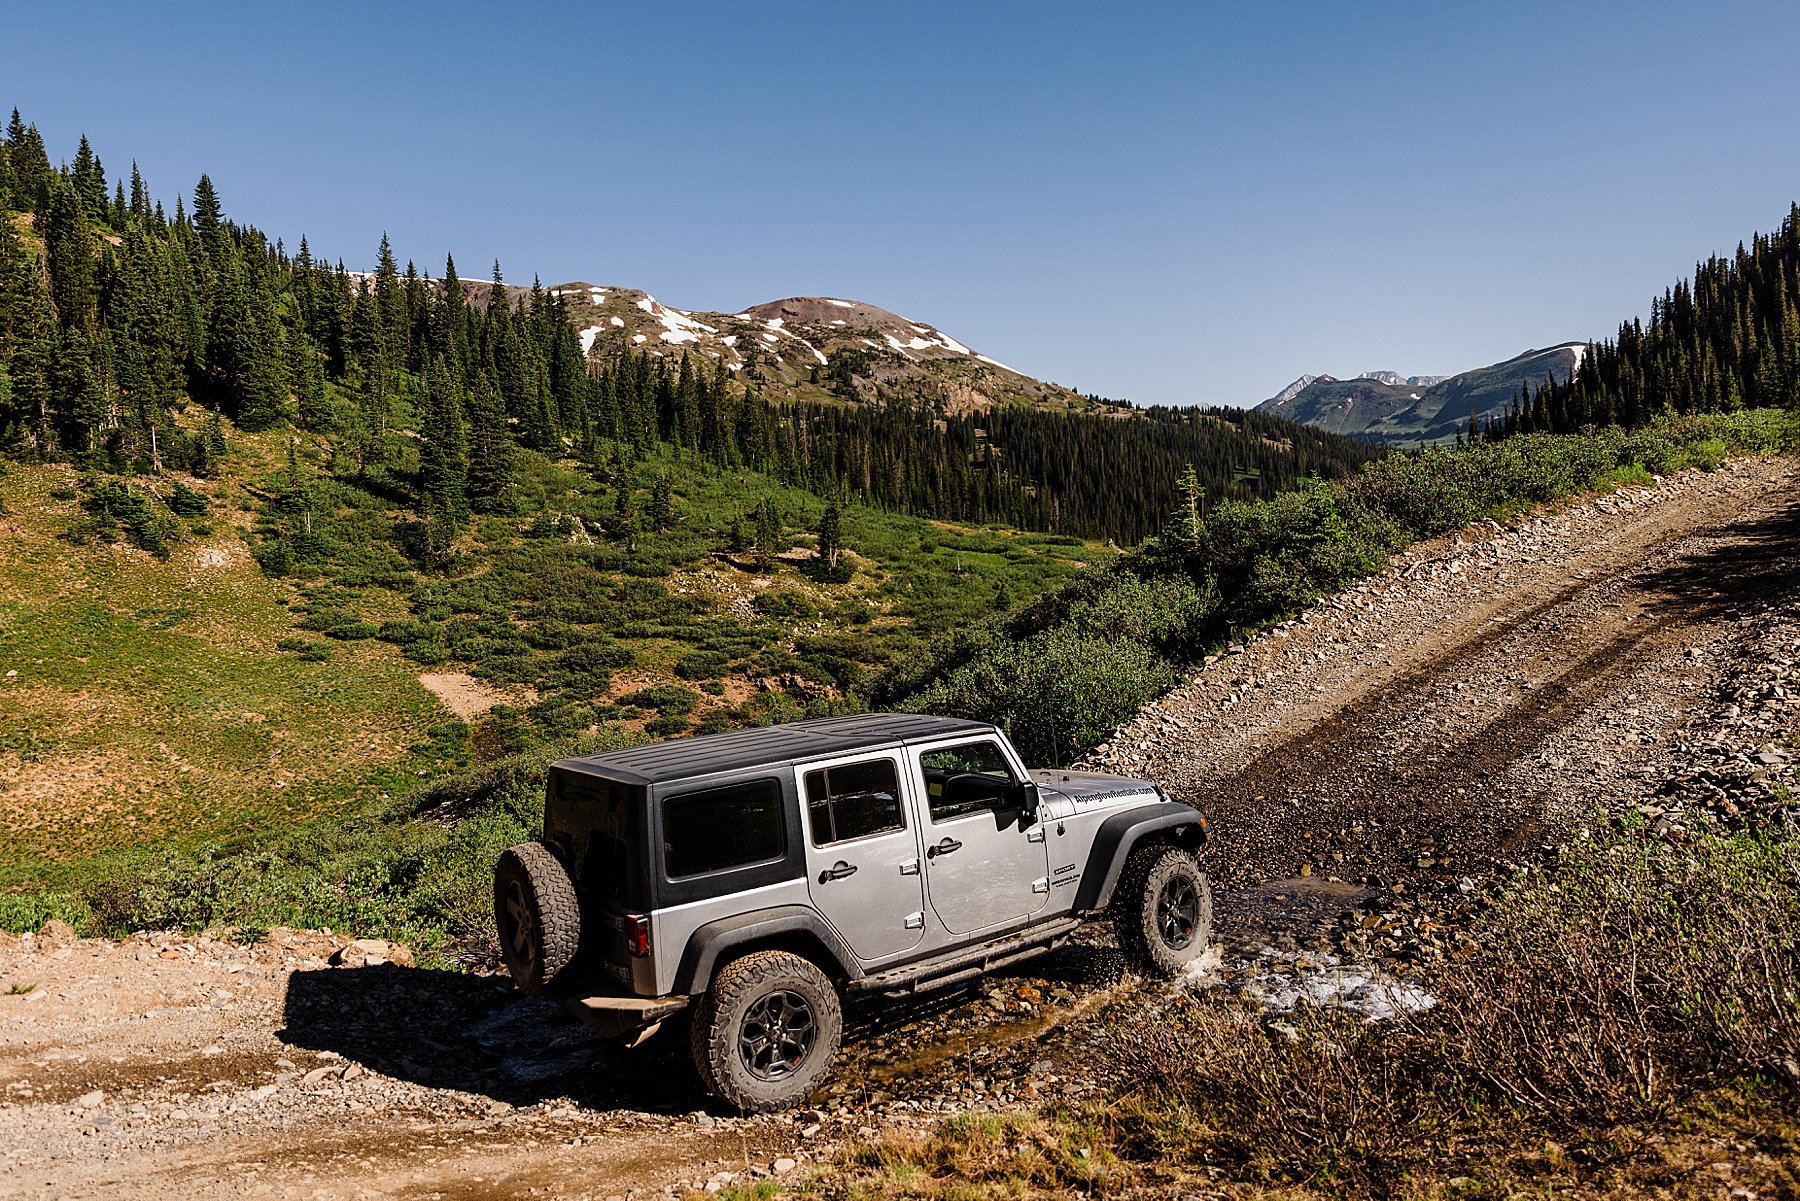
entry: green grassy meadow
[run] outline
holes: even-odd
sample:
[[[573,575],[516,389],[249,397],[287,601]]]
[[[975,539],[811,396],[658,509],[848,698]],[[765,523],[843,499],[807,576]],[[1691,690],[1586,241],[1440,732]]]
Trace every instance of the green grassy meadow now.
[[[98,933],[158,924],[326,925],[406,936],[429,949],[485,924],[485,879],[495,853],[535,824],[537,776],[516,771],[578,746],[614,745],[858,707],[867,680],[945,634],[1032,598],[1117,553],[1070,538],[946,524],[849,504],[842,517],[843,566],[826,573],[813,554],[822,500],[754,473],[720,474],[665,452],[610,470],[527,454],[507,511],[473,515],[444,570],[421,566],[406,492],[409,440],[393,437],[379,467],[352,474],[331,442],[234,433],[224,471],[179,482],[204,496],[204,511],[145,541],[133,524],[95,516],[106,488],[167,499],[174,477],[99,477],[62,465],[8,464],[0,478],[0,924],[27,929],[54,913]],[[766,497],[777,510],[784,550],[766,562],[731,546],[733,528]],[[446,778],[457,796],[480,791],[491,810],[453,831],[411,819],[439,801]],[[666,528],[618,528],[619,499],[641,506],[660,482],[671,498]],[[481,700],[460,717],[421,683],[421,675],[449,679]],[[496,769],[507,783],[481,792]]]

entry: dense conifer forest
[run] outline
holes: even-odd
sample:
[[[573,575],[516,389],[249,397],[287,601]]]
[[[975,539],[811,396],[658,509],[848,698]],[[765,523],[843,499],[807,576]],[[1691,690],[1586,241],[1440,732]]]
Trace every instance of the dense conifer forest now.
[[[394,473],[430,527],[429,547],[440,559],[472,512],[508,512],[518,447],[601,466],[633,463],[658,448],[721,470],[755,470],[828,496],[847,493],[877,506],[939,518],[1138,542],[1161,523],[1182,470],[1191,463],[1211,495],[1268,496],[1309,475],[1339,476],[1380,452],[1269,417],[1232,410],[1154,409],[1132,417],[1057,413],[1023,408],[954,417],[926,404],[779,404],[713,362],[626,350],[590,364],[559,297],[541,287],[507,290],[495,263],[492,287],[465,288],[448,258],[438,279],[397,262],[384,235],[371,273],[316,259],[304,236],[295,249],[229,217],[210,177],[165,209],[135,167],[113,180],[84,136],[71,163],[53,166],[40,133],[14,112],[0,152],[0,361],[0,449],[17,456],[73,460],[85,467],[146,473],[173,467],[206,476],[224,448],[225,422],[248,432],[286,426],[333,439],[341,467],[362,478]],[[417,436],[417,470],[401,441]]]
[[[1471,433],[1498,436],[1534,432],[1567,432],[1613,424],[1632,429],[1660,416],[1700,413],[1726,413],[1754,407],[1792,407],[1800,402],[1800,205],[1795,205],[1776,233],[1756,236],[1729,258],[1715,256],[1696,266],[1692,281],[1681,281],[1653,300],[1648,324],[1636,318],[1621,324],[1616,338],[1591,345],[1567,382],[1551,379],[1522,393],[1502,420],[1471,424]]]

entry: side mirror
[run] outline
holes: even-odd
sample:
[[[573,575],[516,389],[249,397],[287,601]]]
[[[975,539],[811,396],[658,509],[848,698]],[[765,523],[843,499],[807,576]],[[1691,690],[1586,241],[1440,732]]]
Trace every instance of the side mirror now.
[[[1014,807],[1020,810],[1029,818],[1035,819],[1039,809],[1040,798],[1038,787],[1034,781],[1023,781],[1012,784],[1010,798]]]

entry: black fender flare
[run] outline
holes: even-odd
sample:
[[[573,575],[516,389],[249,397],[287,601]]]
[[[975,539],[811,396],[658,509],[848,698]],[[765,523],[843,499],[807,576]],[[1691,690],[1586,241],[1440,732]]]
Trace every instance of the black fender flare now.
[[[1198,851],[1208,839],[1205,819],[1197,809],[1177,801],[1161,801],[1117,813],[1106,819],[1096,833],[1073,907],[1077,913],[1104,909],[1109,903],[1125,862],[1136,845],[1148,836],[1157,836],[1191,851]]]
[[[754,944],[804,953],[829,975],[841,979],[857,979],[865,975],[852,951],[816,911],[802,905],[788,905],[721,918],[698,927],[689,937],[675,975],[673,993],[693,996],[705,992],[719,963],[732,950]]]

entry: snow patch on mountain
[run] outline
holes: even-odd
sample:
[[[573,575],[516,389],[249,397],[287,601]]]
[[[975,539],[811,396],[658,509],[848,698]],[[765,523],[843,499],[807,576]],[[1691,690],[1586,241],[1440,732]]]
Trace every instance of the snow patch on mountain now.
[[[1271,403],[1280,404],[1293,398],[1320,377],[1310,374],[1304,374],[1270,398]]]

